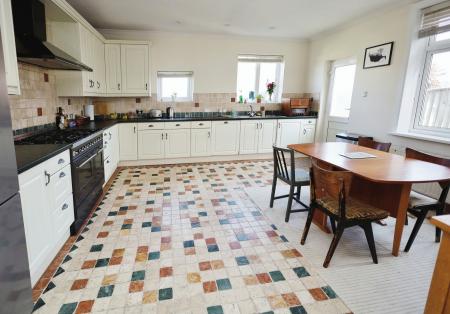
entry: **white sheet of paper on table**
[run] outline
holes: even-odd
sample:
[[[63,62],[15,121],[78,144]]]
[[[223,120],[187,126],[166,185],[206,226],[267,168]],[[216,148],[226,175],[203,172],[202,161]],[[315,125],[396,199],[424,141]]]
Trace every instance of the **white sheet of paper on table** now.
[[[346,153],[340,153],[340,155],[350,159],[363,159],[372,158],[376,158],[376,156],[368,153],[362,152],[350,152]]]

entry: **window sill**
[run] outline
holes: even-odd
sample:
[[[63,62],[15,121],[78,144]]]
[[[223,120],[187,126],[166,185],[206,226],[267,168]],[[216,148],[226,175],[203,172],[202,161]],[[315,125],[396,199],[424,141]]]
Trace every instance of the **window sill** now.
[[[404,132],[392,132],[389,134],[396,136],[404,137],[409,138],[420,140],[424,140],[429,141],[446,144],[450,144],[450,138],[442,137],[438,136],[434,136],[416,133]]]

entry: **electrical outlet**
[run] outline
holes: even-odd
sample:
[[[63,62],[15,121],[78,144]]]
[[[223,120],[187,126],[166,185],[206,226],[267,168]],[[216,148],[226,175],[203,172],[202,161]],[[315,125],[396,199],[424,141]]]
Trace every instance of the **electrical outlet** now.
[[[49,77],[48,73],[44,73],[44,82],[49,82]]]
[[[141,103],[141,98],[136,98],[136,103]]]
[[[38,107],[37,110],[37,116],[42,116],[43,115],[43,111],[41,107]]]

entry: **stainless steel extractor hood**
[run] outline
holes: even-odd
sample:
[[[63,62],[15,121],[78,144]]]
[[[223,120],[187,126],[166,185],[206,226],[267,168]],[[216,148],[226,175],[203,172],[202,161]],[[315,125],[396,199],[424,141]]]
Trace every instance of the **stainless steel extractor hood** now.
[[[47,41],[46,30],[45,9],[45,5],[38,0],[14,0],[12,3],[13,18],[17,55],[18,60],[27,63],[32,64],[51,69],[68,70],[77,70],[94,71],[90,67],[84,64]]]

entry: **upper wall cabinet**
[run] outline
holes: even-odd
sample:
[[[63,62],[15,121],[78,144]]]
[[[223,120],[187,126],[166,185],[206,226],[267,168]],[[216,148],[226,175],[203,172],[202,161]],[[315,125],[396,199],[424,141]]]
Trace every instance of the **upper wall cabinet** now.
[[[20,86],[18,70],[18,65],[17,61],[14,31],[12,15],[11,4],[11,0],[2,0],[0,3],[0,25],[4,59],[5,64],[6,78],[8,89],[8,94],[13,94],[20,95]]]
[[[145,42],[116,42],[114,43],[106,43],[105,48],[106,76],[107,87],[106,88],[108,96],[150,96],[149,71],[149,44]]]

